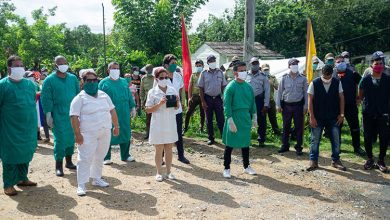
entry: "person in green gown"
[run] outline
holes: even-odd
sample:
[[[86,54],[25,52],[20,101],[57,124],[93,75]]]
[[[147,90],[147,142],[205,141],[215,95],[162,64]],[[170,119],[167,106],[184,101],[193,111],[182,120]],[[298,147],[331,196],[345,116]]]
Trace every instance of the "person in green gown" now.
[[[128,82],[123,78],[120,77],[120,68],[119,64],[115,62],[111,62],[108,66],[108,74],[110,75],[103,79],[99,84],[99,90],[104,91],[111,99],[115,107],[117,114],[119,122],[119,126],[121,131],[119,136],[111,135],[110,147],[106,156],[104,160],[104,164],[107,165],[112,164],[111,157],[111,145],[120,145],[120,152],[121,160],[131,162],[136,160],[133,157],[130,153],[130,144],[131,134],[130,121],[131,123],[130,117],[135,117],[136,113],[135,107],[136,105],[134,99],[128,86]]]
[[[251,127],[257,127],[257,120],[255,100],[252,87],[245,81],[247,77],[246,64],[240,61],[234,64],[233,71],[235,79],[230,82],[226,88],[224,94],[224,110],[225,120],[229,123],[225,123],[223,131],[222,142],[226,145],[224,153],[224,168],[223,176],[226,178],[231,178],[230,170],[231,156],[233,149],[241,148],[242,152],[244,168],[244,172],[251,175],[255,175],[256,173],[251,167],[249,163],[249,148],[251,141]]]
[[[74,152],[74,143],[75,145],[74,135],[69,114],[70,106],[72,99],[81,91],[77,77],[67,71],[69,67],[66,58],[62,56],[57,56],[55,59],[55,71],[50,74],[45,80],[42,87],[41,96],[41,100],[44,113],[45,113],[48,126],[52,128],[54,139],[54,156],[56,163],[56,176],[63,176],[63,159],[65,156],[66,162],[65,168],[76,170],[76,166],[72,163],[72,156]]]
[[[8,72],[9,76],[0,80],[0,155],[3,165],[3,171],[4,193],[9,196],[15,196],[17,192],[14,186],[36,186],[37,183],[30,181],[27,176],[29,164],[32,159],[34,153],[37,145],[36,128],[37,130],[37,118],[35,85],[30,81],[24,78],[25,70],[21,58],[17,56],[11,56],[7,62]]]

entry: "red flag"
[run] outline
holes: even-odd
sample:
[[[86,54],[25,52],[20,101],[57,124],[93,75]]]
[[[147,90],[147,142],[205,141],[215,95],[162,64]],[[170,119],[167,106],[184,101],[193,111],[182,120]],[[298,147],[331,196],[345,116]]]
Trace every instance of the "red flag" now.
[[[183,14],[182,16],[181,14],[182,32],[182,65],[183,71],[184,85],[185,91],[188,91],[188,89],[191,73],[192,75],[192,67],[190,55],[188,38],[187,37],[185,22]]]

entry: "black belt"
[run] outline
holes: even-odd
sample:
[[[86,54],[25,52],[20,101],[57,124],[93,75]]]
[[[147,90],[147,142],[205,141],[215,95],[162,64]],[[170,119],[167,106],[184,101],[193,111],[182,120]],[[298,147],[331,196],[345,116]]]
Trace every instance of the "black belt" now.
[[[220,96],[222,95],[212,96],[205,94],[205,97],[208,97],[214,99],[222,97]]]
[[[301,102],[303,101],[298,101],[300,102],[290,102],[292,103],[285,102],[283,103],[287,106],[297,106],[305,104]]]

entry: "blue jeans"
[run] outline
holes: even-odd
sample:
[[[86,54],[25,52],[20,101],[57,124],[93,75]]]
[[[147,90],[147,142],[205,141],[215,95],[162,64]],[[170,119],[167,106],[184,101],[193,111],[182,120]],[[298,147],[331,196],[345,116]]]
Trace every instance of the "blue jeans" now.
[[[339,157],[340,151],[340,127],[336,124],[337,120],[331,120],[323,121],[317,120],[317,127],[315,128],[311,128],[310,154],[310,160],[317,161],[318,161],[319,153],[319,147],[322,134],[324,128],[328,130],[330,133],[330,137],[332,150],[332,154],[331,157],[333,161],[337,161],[341,158]]]

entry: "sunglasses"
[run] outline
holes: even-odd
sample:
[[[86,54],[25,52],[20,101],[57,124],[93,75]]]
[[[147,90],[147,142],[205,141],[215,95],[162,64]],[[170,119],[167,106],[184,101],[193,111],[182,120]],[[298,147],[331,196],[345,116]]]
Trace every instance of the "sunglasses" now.
[[[169,79],[169,77],[159,77],[158,79],[160,80]]]
[[[87,79],[84,81],[89,82],[98,82],[98,81],[97,77],[96,79]]]

